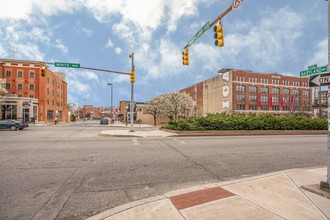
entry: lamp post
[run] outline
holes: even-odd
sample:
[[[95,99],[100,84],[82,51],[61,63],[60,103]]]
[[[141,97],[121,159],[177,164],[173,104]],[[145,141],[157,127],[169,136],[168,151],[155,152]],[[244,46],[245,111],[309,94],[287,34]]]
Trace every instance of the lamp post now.
[[[111,83],[106,84],[109,86],[111,86],[111,111],[110,109],[111,114],[111,118],[113,118],[113,111],[112,113],[113,105],[113,84]]]

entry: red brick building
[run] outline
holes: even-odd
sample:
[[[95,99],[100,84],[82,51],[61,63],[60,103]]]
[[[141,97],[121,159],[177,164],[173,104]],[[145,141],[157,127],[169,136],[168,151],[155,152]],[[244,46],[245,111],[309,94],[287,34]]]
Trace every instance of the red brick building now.
[[[7,117],[20,118],[21,113],[19,111],[15,114],[8,114],[8,111],[14,109],[21,110],[19,100],[24,99],[26,104],[28,101],[31,105],[26,105],[22,110],[28,119],[34,119],[41,122],[53,122],[56,118],[60,121],[67,121],[68,114],[67,105],[67,84],[65,81],[65,73],[53,72],[47,68],[45,77],[41,77],[41,67],[43,63],[39,61],[22,60],[4,59],[0,59],[0,78],[3,78],[6,82],[6,89],[8,93],[1,97],[1,112],[0,117],[3,118],[7,115]]]
[[[268,74],[249,71],[229,69],[222,69],[218,71],[218,76],[212,78],[181,90],[179,92],[186,92],[191,96],[195,103],[194,114],[200,114],[200,110],[204,116],[208,113],[219,113],[224,111],[234,113],[261,113],[284,114],[297,113],[312,114],[312,90],[308,85],[308,78],[303,78],[284,75],[276,73]]]

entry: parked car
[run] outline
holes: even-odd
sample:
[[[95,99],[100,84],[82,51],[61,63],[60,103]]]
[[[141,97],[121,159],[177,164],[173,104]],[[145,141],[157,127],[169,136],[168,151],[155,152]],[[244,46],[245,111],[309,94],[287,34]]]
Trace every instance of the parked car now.
[[[103,118],[100,120],[100,124],[108,125],[110,120],[109,118]]]
[[[6,120],[1,120],[0,123],[0,129],[4,129],[17,130],[17,129],[21,130],[25,128],[26,127],[24,123],[16,120],[10,119]]]

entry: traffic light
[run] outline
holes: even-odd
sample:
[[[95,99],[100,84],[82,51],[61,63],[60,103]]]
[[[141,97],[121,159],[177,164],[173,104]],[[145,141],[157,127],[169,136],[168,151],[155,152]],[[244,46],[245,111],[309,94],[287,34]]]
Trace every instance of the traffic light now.
[[[221,23],[218,23],[218,24],[214,26],[214,38],[216,39],[215,42],[215,46],[223,47],[224,46],[224,42],[223,27]]]
[[[189,54],[188,49],[186,49],[182,52],[183,58],[183,65],[189,65]]]
[[[42,66],[40,67],[41,71],[41,76],[44,77],[46,76],[46,66]]]
[[[132,71],[130,73],[130,81],[131,83],[135,83],[136,79],[135,78],[135,73],[136,72]]]

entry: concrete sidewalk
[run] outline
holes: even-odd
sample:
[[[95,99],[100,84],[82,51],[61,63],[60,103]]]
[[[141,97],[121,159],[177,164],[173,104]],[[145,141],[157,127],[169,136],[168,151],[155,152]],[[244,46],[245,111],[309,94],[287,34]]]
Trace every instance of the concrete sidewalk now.
[[[112,220],[138,219],[163,220],[186,220],[205,219],[209,220],[222,219],[293,219],[297,220],[308,219],[330,219],[330,194],[317,189],[321,181],[326,180],[326,167],[320,168],[312,168],[288,170],[249,178],[198,186],[190,188],[169,192],[159,196],[142,200],[119,206],[87,219],[90,220],[97,220],[101,219]],[[313,193],[305,189],[312,189]]]
[[[99,135],[102,136],[106,136],[127,137],[165,137],[174,136],[178,135],[175,133],[161,130],[160,131],[158,127],[145,124],[134,124],[134,132],[130,132],[130,125],[128,124],[127,126],[124,124],[118,122],[113,124],[108,125],[108,127],[119,127],[124,128],[126,129],[111,130],[107,130],[101,131]]]

